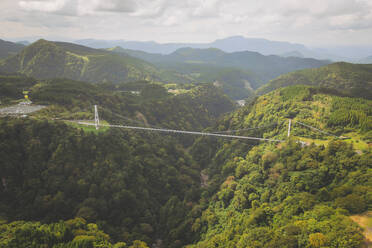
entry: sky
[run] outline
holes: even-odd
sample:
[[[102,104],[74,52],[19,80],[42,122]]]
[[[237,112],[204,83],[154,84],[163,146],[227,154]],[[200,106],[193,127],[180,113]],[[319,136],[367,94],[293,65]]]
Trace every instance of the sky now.
[[[34,37],[41,37],[53,40],[72,40],[90,38],[112,40],[134,40],[141,41],[152,40],[163,43],[168,42],[210,42],[214,40],[236,35],[305,44],[309,46],[349,45],[372,45],[372,0],[228,0],[0,0],[0,39],[6,39],[11,40]]]

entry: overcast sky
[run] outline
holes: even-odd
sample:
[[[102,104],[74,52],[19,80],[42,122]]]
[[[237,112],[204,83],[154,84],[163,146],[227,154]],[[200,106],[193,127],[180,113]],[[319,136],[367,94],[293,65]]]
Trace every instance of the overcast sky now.
[[[311,46],[334,45],[372,45],[372,0],[0,0],[0,38],[5,39],[24,37],[41,36],[48,39],[59,39],[63,37],[69,39],[95,38],[100,39],[148,40],[154,40],[160,42],[208,42],[229,36],[238,35],[299,43]]]

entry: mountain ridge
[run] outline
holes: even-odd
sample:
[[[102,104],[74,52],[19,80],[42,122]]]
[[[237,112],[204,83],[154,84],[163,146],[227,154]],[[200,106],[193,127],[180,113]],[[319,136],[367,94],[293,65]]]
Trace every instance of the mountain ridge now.
[[[265,56],[257,52],[247,51],[228,53],[216,48],[197,48],[187,47],[185,48],[180,48],[168,55],[158,54],[153,54],[136,50],[137,51],[121,48],[122,49],[117,48],[112,50],[120,53],[125,53],[142,59],[154,64],[159,63],[165,64],[182,63],[188,63],[209,64],[222,67],[234,67],[245,70],[248,70],[254,73],[264,81],[268,81],[280,75],[288,72],[306,68],[319,67],[330,63],[330,61],[311,59],[313,58],[303,58],[291,57],[285,58],[274,55]]]
[[[126,55],[115,54],[105,50],[86,47],[77,44],[62,42],[53,42],[42,39],[26,47],[18,54],[5,60],[0,63],[0,70],[7,72],[18,72],[41,79],[56,78],[67,78],[77,80],[96,82],[108,81],[119,82],[156,77],[156,70],[151,64],[136,58]]]
[[[20,51],[25,47],[25,45],[8,41],[2,40],[0,38],[0,60],[11,56],[14,55]]]
[[[357,97],[363,97],[368,99],[372,99],[372,65],[368,64],[354,64],[343,62],[338,62],[318,68],[300,70],[279,76],[257,90],[257,94],[264,94],[279,88],[298,84],[318,86],[335,89],[346,95]]]
[[[198,48],[217,48],[227,52],[251,51],[260,53],[264,55],[279,55],[290,52],[295,50],[298,51],[306,57],[318,59],[329,59],[338,61],[345,58],[325,52],[318,49],[310,49],[301,44],[279,41],[273,41],[261,38],[247,38],[243,36],[232,36],[222,39],[218,39],[208,43],[160,43],[153,41],[137,41],[115,40],[112,41],[108,40],[97,40],[91,39],[79,40],[73,41],[76,43],[97,48],[106,48],[120,46],[127,49],[144,51],[150,53],[157,53],[166,55],[172,53],[178,49],[183,47]]]

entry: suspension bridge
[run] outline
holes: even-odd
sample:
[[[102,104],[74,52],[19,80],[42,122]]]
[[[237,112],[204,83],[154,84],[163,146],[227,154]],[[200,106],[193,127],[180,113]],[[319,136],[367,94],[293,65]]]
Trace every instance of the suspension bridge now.
[[[243,129],[235,130],[231,130],[215,132],[209,132],[191,131],[171,129],[160,128],[154,127],[146,127],[125,125],[105,124],[101,124],[99,118],[98,109],[97,105],[94,105],[94,112],[95,110],[94,119],[94,123],[80,121],[76,122],[81,125],[94,126],[97,130],[101,127],[119,128],[137,130],[157,132],[179,134],[194,135],[215,137],[236,139],[249,140],[263,141],[270,142],[284,142],[285,140],[266,138],[255,137],[247,136],[233,135],[227,133],[232,133],[251,130],[265,128],[277,125],[276,123],[264,126],[255,127]],[[295,122],[299,124],[312,130],[313,131],[320,132],[324,134],[333,136],[342,139],[347,137],[340,137],[336,135],[326,132],[322,130],[303,123],[298,121]],[[287,137],[289,138],[291,133],[291,129],[293,126],[292,120],[289,118]],[[129,119],[128,117],[124,119]]]

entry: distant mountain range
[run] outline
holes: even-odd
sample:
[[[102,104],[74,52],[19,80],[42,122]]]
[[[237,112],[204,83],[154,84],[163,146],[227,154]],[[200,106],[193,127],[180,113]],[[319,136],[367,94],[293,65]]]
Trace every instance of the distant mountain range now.
[[[304,55],[301,53],[297,51],[290,51],[292,52],[287,52],[279,55],[282,57],[293,57],[304,58]]]
[[[324,61],[306,58],[273,56],[275,55],[265,56],[259,53],[246,51],[240,52],[228,53],[216,48],[199,49],[193,48],[181,48],[168,55],[146,53],[142,51],[125,49],[118,47],[107,49],[96,49],[76,44],[63,42],[55,42],[40,40],[20,50],[17,55],[9,57],[0,62],[0,71],[11,73],[17,72],[40,79],[61,78],[92,82],[102,82],[107,81],[116,83],[140,80],[158,81],[166,83],[175,83],[179,84],[190,83],[213,83],[220,88],[233,99],[241,99],[252,96],[254,91],[268,81],[282,74],[302,69],[319,67],[330,63],[330,61]]]
[[[259,53],[247,51],[239,52],[227,53],[219,49],[213,48],[204,49],[192,48],[181,48],[168,55],[156,54],[152,54],[140,51],[135,51],[117,47],[110,50],[112,51],[120,53],[125,53],[130,55],[147,61],[154,64],[169,68],[174,68],[177,63],[201,65],[212,65],[222,67],[228,67],[237,68],[243,70],[247,70],[254,73],[261,82],[266,82],[282,74],[297,70],[308,68],[313,68],[323,66],[330,63],[330,61],[324,61],[308,58],[289,57],[287,58],[273,55],[265,56]]]
[[[365,64],[372,64],[372,55],[370,56],[369,56],[359,60],[358,63]]]
[[[260,53],[264,55],[277,55],[285,57],[291,57],[289,56],[312,58],[324,60],[331,60],[335,62],[340,61],[355,63],[360,63],[360,60],[366,56],[372,54],[372,46],[368,45],[350,45],[338,46],[316,47],[308,47],[302,44],[279,41],[275,41],[259,38],[249,38],[241,36],[233,36],[207,43],[160,43],[153,41],[139,41],[117,40],[84,39],[78,40],[67,39],[62,37],[56,37],[51,40],[64,41],[99,49],[102,48],[109,48],[119,46],[127,49],[143,51],[150,53],[169,54],[181,48],[187,47],[194,48],[217,48],[226,52],[230,52],[251,51]],[[15,39],[10,39],[14,42],[19,43],[24,45],[28,45],[32,42],[42,38],[43,37],[26,37]]]
[[[257,52],[266,55],[279,55],[291,53],[301,54],[301,57],[304,57],[320,59],[329,59],[337,61],[348,60],[347,58],[328,53],[326,51],[310,49],[301,44],[290,43],[288,42],[273,41],[257,38],[246,38],[242,36],[234,36],[223,39],[220,39],[210,43],[166,43],[162,44],[152,41],[136,41],[114,40],[103,40],[87,39],[74,41],[75,43],[95,48],[106,48],[118,46],[128,49],[142,51],[150,53],[169,54],[174,52],[179,49],[184,47],[204,49],[207,48],[216,48],[226,52],[235,52],[248,51]]]

